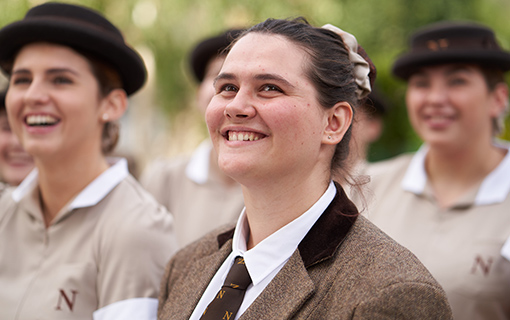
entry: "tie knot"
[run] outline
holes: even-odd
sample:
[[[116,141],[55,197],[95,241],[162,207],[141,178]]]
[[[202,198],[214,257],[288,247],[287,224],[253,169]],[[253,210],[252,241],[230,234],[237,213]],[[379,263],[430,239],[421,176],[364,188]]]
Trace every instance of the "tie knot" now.
[[[235,259],[234,263],[229,272],[226,278],[224,285],[234,289],[246,290],[246,289],[252,281],[250,277],[243,257],[238,256]]]

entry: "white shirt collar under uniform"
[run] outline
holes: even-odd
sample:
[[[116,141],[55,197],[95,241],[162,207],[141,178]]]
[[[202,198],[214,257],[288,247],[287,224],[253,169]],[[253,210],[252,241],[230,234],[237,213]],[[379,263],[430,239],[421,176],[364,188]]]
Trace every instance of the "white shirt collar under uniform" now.
[[[192,154],[188,164],[185,169],[186,175],[188,178],[198,184],[203,184],[207,181],[209,174],[210,159],[210,155],[212,148],[212,144],[209,139],[204,141],[196,148]]]
[[[81,208],[93,206],[99,202],[125,178],[129,175],[128,169],[127,160],[123,158],[108,158],[108,161],[111,166],[94,180],[79,193],[70,204],[67,209],[69,211],[77,208]],[[13,192],[12,195],[14,201],[18,202],[33,189],[38,182],[38,170],[34,169],[30,173]]]
[[[239,318],[278,273],[298,247],[299,244],[329,205],[335,197],[336,189],[334,183],[330,182],[328,188],[318,201],[307,211],[294,220],[278,230],[251,249],[246,251],[247,237],[249,233],[245,210],[241,213],[233,236],[232,251],[214,276],[195,309],[189,320],[199,319],[205,309],[221,287],[236,256],[243,256],[249,273],[253,283],[247,289],[243,302],[235,319]]]
[[[475,205],[489,205],[503,202],[510,192],[510,164],[510,151],[507,145],[496,144],[500,147],[508,150],[506,155],[497,167],[488,175],[484,179],[477,193],[475,201]],[[416,194],[423,194],[427,180],[427,176],[425,168],[425,160],[428,150],[428,146],[422,145],[413,157],[402,181],[401,185],[404,190],[412,192]]]

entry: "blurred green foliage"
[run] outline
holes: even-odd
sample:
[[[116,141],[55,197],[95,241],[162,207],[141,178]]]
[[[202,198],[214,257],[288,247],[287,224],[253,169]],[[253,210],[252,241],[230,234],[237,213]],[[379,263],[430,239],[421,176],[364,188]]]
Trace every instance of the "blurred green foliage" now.
[[[369,156],[371,160],[379,160],[403,152],[415,150],[421,142],[413,132],[408,122],[404,102],[405,84],[391,76],[390,69],[395,58],[406,49],[408,35],[416,29],[426,24],[442,20],[474,20],[494,28],[502,47],[510,49],[510,28],[508,24],[509,0],[337,0],[290,0],[284,1],[262,0],[80,0],[69,1],[98,9],[123,30],[130,43],[137,47],[142,46],[148,47],[153,53],[155,61],[156,105],[164,110],[169,122],[177,118],[176,114],[193,109],[195,85],[189,71],[187,56],[192,47],[204,37],[216,34],[227,28],[249,26],[270,17],[281,18],[304,16],[314,25],[333,24],[354,34],[378,67],[378,85],[392,107],[385,120],[385,132],[379,141],[372,146]],[[0,26],[21,18],[29,7],[42,2],[23,0],[0,0],[2,5],[0,11]],[[510,141],[510,131],[506,130],[502,137]],[[510,128],[510,118],[506,125]]]

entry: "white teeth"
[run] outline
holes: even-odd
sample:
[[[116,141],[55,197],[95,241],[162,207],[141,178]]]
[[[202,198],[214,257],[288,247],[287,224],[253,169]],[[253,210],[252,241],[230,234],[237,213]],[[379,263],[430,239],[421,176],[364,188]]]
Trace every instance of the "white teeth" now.
[[[259,137],[257,135],[256,137],[254,133],[249,133],[233,132],[229,131],[228,134],[228,140],[231,141],[255,141],[259,140]]]
[[[27,124],[32,126],[37,125],[51,125],[57,123],[58,121],[57,119],[51,116],[47,115],[29,115],[26,120]]]

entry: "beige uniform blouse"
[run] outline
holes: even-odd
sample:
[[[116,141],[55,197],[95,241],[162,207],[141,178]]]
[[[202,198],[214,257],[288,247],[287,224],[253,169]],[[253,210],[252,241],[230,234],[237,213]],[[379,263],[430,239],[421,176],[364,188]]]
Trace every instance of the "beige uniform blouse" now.
[[[455,319],[469,320],[474,319],[510,319],[510,261],[501,254],[502,247],[510,236],[510,151],[497,168],[486,177],[484,181],[452,206],[442,210],[437,204],[427,180],[424,164],[427,149],[425,145],[414,155],[403,155],[394,159],[371,165],[367,171],[372,177],[371,187],[374,200],[370,203],[367,217],[384,231],[415,254],[430,271],[446,291]]]
[[[208,141],[201,144],[195,151],[191,157],[182,157],[171,160],[160,160],[152,163],[142,175],[140,180],[143,186],[162,204],[171,212],[175,220],[175,228],[179,246],[182,247],[198,239],[209,232],[222,225],[236,221],[244,207],[244,202],[241,188],[238,184],[228,185],[211,173],[209,169],[209,158],[212,145]]]
[[[149,319],[155,317],[160,280],[165,263],[176,250],[172,216],[161,206],[128,174],[126,161],[122,159],[89,184],[80,194],[61,210],[49,227],[45,227],[40,207],[36,170],[31,173],[17,189],[5,193],[0,200],[0,319],[32,320],[37,319],[92,319],[94,314],[94,319],[127,319],[120,316],[123,312],[132,310],[130,319]]]

